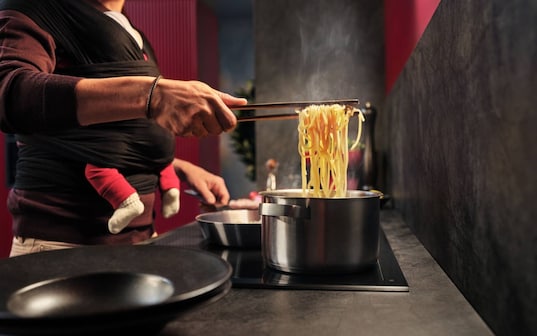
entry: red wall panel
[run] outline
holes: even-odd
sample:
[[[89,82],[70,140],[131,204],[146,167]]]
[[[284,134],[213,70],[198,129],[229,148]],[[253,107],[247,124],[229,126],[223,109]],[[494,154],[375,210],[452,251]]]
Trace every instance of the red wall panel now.
[[[197,56],[197,0],[131,0],[126,2],[125,11],[135,26],[142,30],[151,42],[157,56],[162,73],[166,77],[188,80],[197,78],[198,73]]]
[[[198,2],[197,13],[198,20],[197,24],[198,46],[198,79],[206,83],[215,88],[218,88],[219,82],[219,59],[218,36],[218,20],[213,10],[203,3]],[[199,158],[199,165],[216,174],[221,174],[219,144],[220,136],[212,136],[200,139]]]
[[[385,61],[386,83],[386,92],[389,92],[396,80],[429,22],[441,0],[385,0],[384,5],[385,31]]]

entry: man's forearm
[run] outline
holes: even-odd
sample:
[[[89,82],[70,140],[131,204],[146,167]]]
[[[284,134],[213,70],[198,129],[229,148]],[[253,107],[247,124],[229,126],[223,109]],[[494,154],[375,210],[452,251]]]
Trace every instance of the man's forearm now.
[[[153,77],[141,76],[131,76],[127,77],[120,77],[100,79],[84,79],[77,83],[76,89],[77,107],[77,115],[80,125],[84,126],[99,123],[133,119],[146,117],[146,108],[149,91],[154,79]]]

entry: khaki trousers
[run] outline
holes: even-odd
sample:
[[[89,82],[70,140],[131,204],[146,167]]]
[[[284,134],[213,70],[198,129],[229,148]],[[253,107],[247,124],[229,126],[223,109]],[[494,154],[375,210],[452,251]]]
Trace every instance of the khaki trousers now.
[[[82,245],[68,243],[42,240],[38,239],[18,237],[17,236],[13,238],[12,246],[10,253],[10,257],[12,257],[38,252],[61,249],[77,247]]]

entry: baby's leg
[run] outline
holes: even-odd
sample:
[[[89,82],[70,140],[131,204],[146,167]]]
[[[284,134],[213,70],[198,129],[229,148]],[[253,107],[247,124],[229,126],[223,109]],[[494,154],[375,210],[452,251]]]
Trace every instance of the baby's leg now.
[[[159,185],[162,195],[162,207],[161,211],[164,218],[169,218],[178,213],[180,206],[180,182],[178,177],[174,169],[172,163],[165,168],[161,171],[159,181]]]
[[[110,218],[108,222],[108,228],[111,233],[116,234],[122,231],[132,220],[140,215],[144,212],[144,205],[141,201],[137,192],[136,192],[130,196],[123,202],[120,205],[114,212]]]
[[[87,163],[85,171],[86,177],[90,183],[99,194],[110,203],[115,210],[108,222],[109,231],[114,234],[118,233],[126,227],[133,219],[142,214],[144,210],[144,206],[139,197],[137,192],[119,172],[116,168],[101,168]]]

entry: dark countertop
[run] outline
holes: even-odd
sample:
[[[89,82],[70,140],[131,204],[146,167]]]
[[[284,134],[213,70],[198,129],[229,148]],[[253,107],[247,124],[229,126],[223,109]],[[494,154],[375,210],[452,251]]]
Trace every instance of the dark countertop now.
[[[228,294],[219,300],[186,313],[166,325],[159,335],[239,335],[386,335],[436,335],[494,335],[472,307],[413,234],[395,210],[381,210],[381,225],[408,283],[409,292],[377,292],[349,291],[233,288]],[[160,244],[165,244],[167,238],[180,236],[180,246],[196,246],[204,239],[195,223],[164,234],[155,240]]]

